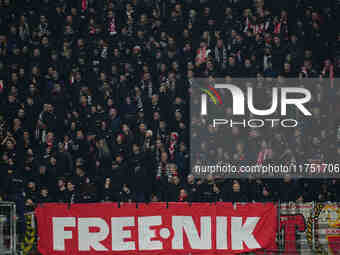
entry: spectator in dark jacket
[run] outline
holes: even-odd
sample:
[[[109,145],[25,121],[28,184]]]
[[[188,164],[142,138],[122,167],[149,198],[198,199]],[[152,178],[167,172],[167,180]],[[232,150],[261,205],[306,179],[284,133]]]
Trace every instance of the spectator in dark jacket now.
[[[248,202],[248,198],[244,190],[244,188],[243,190],[241,184],[238,180],[234,180],[230,183],[228,182],[224,184],[223,192],[222,197],[223,197],[223,201],[233,202]]]

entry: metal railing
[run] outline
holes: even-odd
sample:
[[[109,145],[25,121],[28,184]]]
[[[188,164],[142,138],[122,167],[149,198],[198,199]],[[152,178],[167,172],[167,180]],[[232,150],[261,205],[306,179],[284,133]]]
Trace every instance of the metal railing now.
[[[0,204],[0,254],[9,254],[13,255],[16,254],[16,247],[17,243],[16,236],[16,207],[15,203],[11,202],[7,202],[1,201]]]

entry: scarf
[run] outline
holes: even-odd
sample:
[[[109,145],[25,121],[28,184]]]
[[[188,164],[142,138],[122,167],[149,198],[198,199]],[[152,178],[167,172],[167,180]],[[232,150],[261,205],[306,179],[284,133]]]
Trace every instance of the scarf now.
[[[128,19],[132,19],[133,18],[132,15],[134,14],[134,10],[129,10],[131,11],[127,11],[126,14],[128,18]]]
[[[273,33],[278,35],[279,34],[285,35],[284,36],[286,40],[287,38],[286,39],[288,32],[288,27],[286,21],[282,21],[282,19],[279,23],[275,24],[274,25],[274,29]]]
[[[180,195],[178,200],[179,202],[183,202],[187,200],[188,195],[186,194],[182,195]]]
[[[36,140],[40,140],[40,129],[38,126],[35,130],[35,136]]]
[[[281,32],[281,27],[282,23],[280,21],[279,23],[275,25],[274,30],[274,34],[280,34]]]
[[[116,32],[115,17],[113,17],[110,22],[109,25],[109,31],[110,35],[114,35],[118,32]]]
[[[65,142],[64,145],[64,150],[67,151],[68,151],[69,147],[69,144],[72,142],[68,141],[70,142]]]
[[[41,23],[39,26],[39,31],[44,35],[48,34],[49,30],[48,32],[48,25],[45,23]]]
[[[46,138],[46,143],[49,148],[53,147],[53,139],[49,138]]]
[[[41,134],[40,133],[41,129],[39,127],[39,131],[38,134],[40,135],[41,135],[41,139],[42,143],[46,143],[46,139],[47,135],[46,129],[43,129],[41,133]]]
[[[202,63],[206,62],[208,56],[210,52],[210,50],[207,50],[205,46],[204,48],[199,48],[197,51],[197,60],[201,63]]]
[[[242,60],[241,52],[239,50],[236,55],[236,60],[240,63],[244,62]]]
[[[251,30],[252,26],[251,22],[250,21],[248,16],[245,20],[244,30],[243,31],[244,33],[250,30]]]
[[[262,34],[267,28],[266,29],[267,24],[261,23],[262,24],[257,24],[254,26],[253,27],[253,33],[256,34]]]
[[[152,83],[149,81],[147,85],[147,90],[148,88],[147,94],[148,92],[148,97],[151,98],[153,94],[153,90]]]
[[[270,36],[266,37],[264,39],[266,45],[269,46],[271,45],[272,41],[272,37]]]
[[[107,47],[103,47],[101,54],[101,57],[105,59],[107,58],[108,54],[108,48]]]
[[[2,93],[4,89],[4,84],[3,80],[0,80],[0,93]]]
[[[29,34],[30,36],[28,24],[26,23],[24,23],[22,27],[22,30],[19,29],[19,35],[21,39],[22,40],[24,41],[29,39]]]
[[[331,88],[334,88],[334,67],[332,64],[327,67],[325,66],[322,71],[322,75],[324,76],[329,75],[329,77],[331,82],[330,86],[331,84]]]
[[[262,165],[266,159],[268,155],[269,151],[269,149],[265,149],[265,150],[259,152],[257,160],[257,164],[259,165]]]
[[[169,149],[170,159],[173,160],[174,160],[174,157],[175,147],[177,143],[178,138],[178,134],[177,132],[173,132],[172,134],[171,132],[171,136]]]
[[[153,93],[153,87],[151,81],[148,81],[142,80],[141,84],[141,88],[144,93],[149,97],[151,98]]]
[[[88,6],[88,4],[87,0],[82,0],[81,7],[83,11],[87,11],[86,10]]]
[[[264,63],[263,70],[265,71],[270,68],[271,60],[272,56],[271,55],[269,56],[265,55],[263,61],[264,59],[263,65]]]
[[[143,110],[143,102],[140,96],[139,96],[137,97],[136,98],[136,102],[138,111],[139,110]]]
[[[309,75],[307,68],[304,66],[303,65],[301,72],[301,73],[305,75],[305,77],[308,77]]]
[[[167,176],[169,181],[172,177],[172,173],[171,173],[169,165],[162,162],[159,163],[161,164],[159,164],[157,173],[156,178],[157,179],[159,180],[162,176]]]
[[[94,26],[90,26],[90,28],[88,29],[90,29],[89,33],[91,34],[95,34],[96,32],[96,27]]]
[[[73,84],[75,80],[73,74],[71,74],[70,81],[70,85],[72,85]]]
[[[223,69],[225,66],[226,61],[227,63],[227,51],[224,45],[223,45],[222,49],[217,47],[216,45],[215,50],[215,59],[216,61],[220,66],[221,64]]]

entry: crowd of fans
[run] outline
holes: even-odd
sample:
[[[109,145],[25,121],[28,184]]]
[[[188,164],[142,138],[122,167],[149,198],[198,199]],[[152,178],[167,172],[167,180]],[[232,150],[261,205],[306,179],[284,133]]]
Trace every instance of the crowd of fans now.
[[[31,210],[39,203],[52,202],[64,202],[68,203],[110,201],[205,201],[334,200],[340,188],[338,180],[293,180],[288,177],[282,180],[216,180],[211,175],[206,179],[199,179],[190,174],[190,89],[194,77],[221,77],[229,79],[242,77],[270,79],[302,77],[330,79],[329,83],[323,85],[331,95],[339,95],[335,78],[340,76],[340,34],[338,30],[340,2],[303,0],[290,1],[250,0],[70,0],[0,0],[0,137],[1,147],[0,192],[2,200],[15,200],[20,212]],[[313,138],[305,143],[299,142],[306,135],[299,129],[292,134],[275,133],[263,140],[260,133],[252,131],[245,133],[239,129],[232,129],[228,136],[233,138],[233,143],[229,146],[234,158],[245,156],[249,145],[237,141],[245,136],[260,136],[260,147],[251,147],[256,155],[269,147],[278,155],[285,153],[292,155],[303,153],[312,144],[315,150],[324,154],[334,153],[333,159],[339,157],[340,149],[337,139],[337,101],[333,97],[333,123],[322,126],[322,110],[318,109]],[[322,144],[331,142],[330,151],[322,151]]]

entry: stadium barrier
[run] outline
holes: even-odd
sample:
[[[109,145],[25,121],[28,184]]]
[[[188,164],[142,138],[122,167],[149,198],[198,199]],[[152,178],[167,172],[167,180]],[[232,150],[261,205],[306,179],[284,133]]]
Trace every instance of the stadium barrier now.
[[[0,254],[9,254],[13,255],[16,254],[16,246],[17,242],[16,235],[16,207],[15,203],[11,202],[7,202],[1,201],[0,204]]]
[[[319,203],[311,202],[309,203],[281,203],[279,207],[280,220],[279,243],[279,250],[288,255],[289,254],[336,254],[340,251],[340,203]]]
[[[20,245],[20,249],[22,253],[22,255],[29,255],[36,250],[37,246],[36,248],[37,242],[36,244],[37,239],[36,230],[35,216],[34,212],[29,212],[25,214],[25,230],[23,234],[22,232],[22,241]]]
[[[340,203],[319,203],[315,202],[303,203],[298,203],[291,202],[287,203],[277,203],[277,232],[276,239],[277,249],[273,250],[258,251],[253,253],[242,253],[249,255],[254,254],[258,255],[275,254],[285,255],[298,254],[303,255],[318,254],[322,255],[329,254],[337,254],[340,250]],[[236,203],[236,207],[240,204],[245,204],[243,203]],[[36,225],[34,224],[34,229]]]

